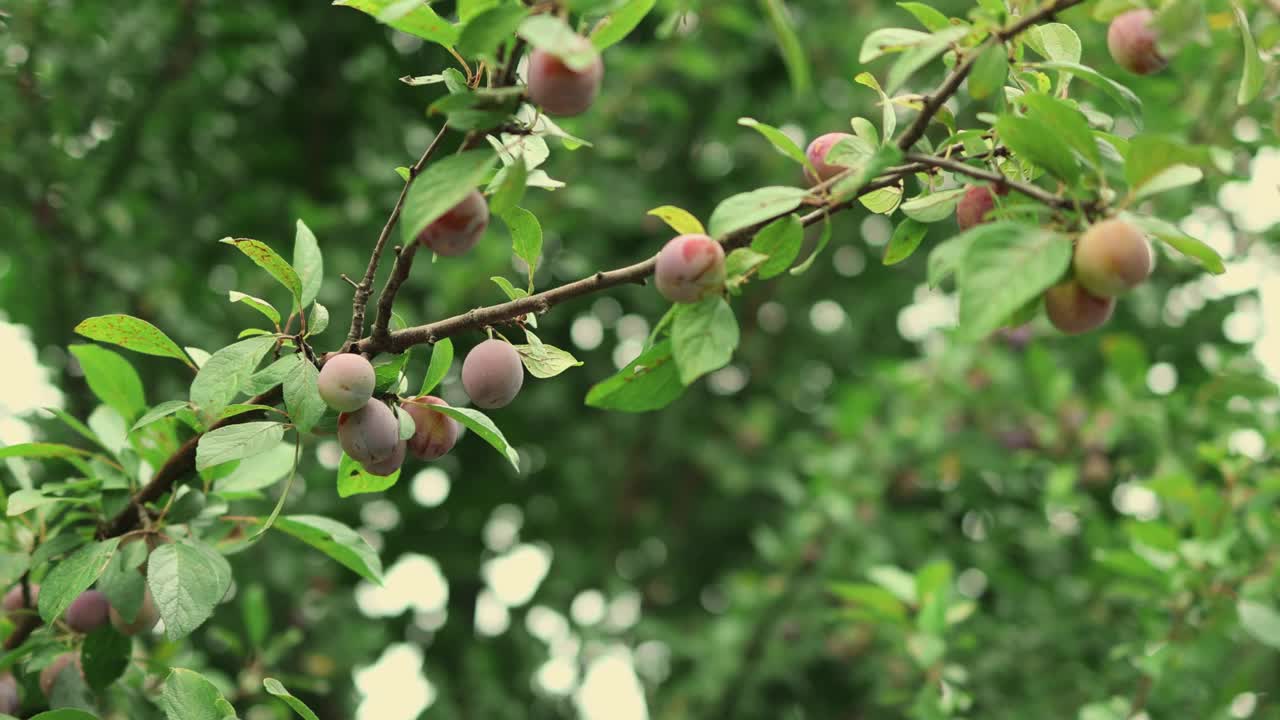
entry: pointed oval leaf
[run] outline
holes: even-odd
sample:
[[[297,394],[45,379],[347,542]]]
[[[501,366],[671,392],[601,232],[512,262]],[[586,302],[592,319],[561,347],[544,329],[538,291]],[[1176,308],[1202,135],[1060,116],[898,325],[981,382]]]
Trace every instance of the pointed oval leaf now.
[[[145,320],[122,314],[113,314],[87,318],[75,327],[74,331],[82,336],[90,339],[113,344],[141,353],[157,356],[174,358],[194,367],[180,347],[161,330]]]

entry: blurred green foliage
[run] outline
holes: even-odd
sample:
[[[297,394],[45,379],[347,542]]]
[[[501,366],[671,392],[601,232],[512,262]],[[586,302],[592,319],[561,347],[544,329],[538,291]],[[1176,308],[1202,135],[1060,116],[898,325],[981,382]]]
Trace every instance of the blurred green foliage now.
[[[154,666],[192,667],[215,679],[245,718],[286,718],[289,710],[262,690],[262,677],[278,677],[323,718],[353,717],[361,697],[352,676],[395,642],[420,647],[436,697],[424,718],[574,717],[574,702],[534,680],[553,653],[582,675],[616,643],[630,649],[653,718],[1127,718],[1131,707],[1167,718],[1278,717],[1276,601],[1276,395],[1248,341],[1224,335],[1227,318],[1246,312],[1263,324],[1253,285],[1236,292],[1166,254],[1154,279],[1124,302],[1104,332],[1065,339],[1043,323],[970,344],[949,337],[950,295],[925,288],[925,254],[886,269],[879,261],[893,226],[860,208],[835,219],[833,245],[808,274],[752,284],[735,306],[744,332],[733,364],[660,413],[630,416],[584,408],[586,390],[615,371],[615,352],[641,343],[665,308],[653,288],[633,287],[572,302],[539,319],[539,335],[586,362],[554,380],[531,381],[516,404],[492,415],[521,453],[522,475],[472,437],[436,465],[450,480],[447,500],[430,508],[414,499],[414,464],[387,493],[339,500],[325,437],[309,440],[288,512],[329,515],[365,532],[389,568],[406,552],[433,557],[448,583],[447,619],[366,616],[357,605],[359,576],[279,532],[232,559],[236,592],[205,628],[181,643],[148,640]],[[26,326],[78,418],[95,404],[66,349],[81,318],[122,311],[149,320],[183,345],[215,351],[259,319],[227,291],[285,300],[277,285],[215,241],[248,236],[287,249],[298,217],[320,238],[327,273],[319,298],[335,316],[317,347],[336,348],[349,320],[350,289],[338,273],[358,277],[402,182],[394,168],[411,164],[439,127],[423,110],[444,91],[398,81],[452,65],[448,53],[325,2],[138,1],[127,5],[20,0],[0,10],[0,304],[7,321]],[[818,0],[786,3],[812,73],[812,87],[797,93],[769,18],[782,3],[663,1],[630,38],[608,50],[604,95],[590,114],[561,124],[594,147],[554,151],[544,169],[567,188],[527,193],[546,234],[539,288],[649,257],[670,233],[648,210],[673,203],[705,219],[722,198],[765,185],[800,183],[797,167],[737,119],[750,116],[804,138],[847,127],[852,115],[880,121],[875,92],[854,83],[862,37],[875,28],[917,26],[895,3]],[[1096,2],[1063,14],[1083,40],[1085,60],[1134,88],[1146,105],[1146,130],[1221,148],[1240,174],[1258,148],[1272,142],[1273,83],[1258,104],[1236,107],[1241,45],[1225,3],[1207,2],[1207,32],[1180,50],[1166,74],[1135,80],[1109,61]],[[489,276],[517,277],[504,227],[499,222],[465,262],[419,263],[397,306],[407,323],[427,322],[505,299]],[[475,630],[484,566],[519,539],[550,551],[550,569],[530,603],[510,609],[510,627],[491,637]],[[1217,202],[1228,173],[1148,201],[1152,212],[1175,223],[1194,213],[1233,238],[1228,277],[1274,260],[1266,236],[1237,232]],[[531,631],[548,609],[562,616],[589,590],[642,601],[639,622],[576,624],[552,648]],[[191,377],[170,360],[132,355],[150,403],[184,397]],[[1271,12],[1251,13],[1260,47],[1274,51],[1280,26]],[[121,682],[119,717],[158,716]],[[65,425],[33,417],[43,439],[75,441]],[[968,125],[984,107],[961,95],[951,109]],[[938,63],[907,86],[928,91],[945,69]],[[955,232],[949,222],[931,227],[924,249]],[[426,371],[427,350],[411,356],[411,383]],[[930,3],[961,16],[972,2]],[[1085,87],[1078,94],[1103,107],[1107,97]],[[31,468],[48,481],[61,467]],[[443,390],[458,394],[456,368]]]

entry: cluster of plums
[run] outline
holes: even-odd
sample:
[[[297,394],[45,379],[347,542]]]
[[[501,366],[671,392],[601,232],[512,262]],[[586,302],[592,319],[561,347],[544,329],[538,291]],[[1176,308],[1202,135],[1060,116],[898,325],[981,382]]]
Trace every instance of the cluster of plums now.
[[[318,376],[318,392],[329,407],[338,412],[338,440],[344,451],[372,474],[386,476],[400,468],[409,452],[421,460],[434,460],[448,453],[456,443],[461,429],[456,420],[431,408],[449,405],[442,399],[428,395],[406,399],[400,403],[399,410],[408,414],[416,426],[413,435],[406,440],[401,439],[396,411],[381,399],[374,397],[376,374],[370,362],[360,354],[345,353],[329,356]],[[523,365],[516,348],[504,341],[490,338],[473,348],[464,360],[462,371],[463,386],[471,400],[478,408],[493,409],[504,407],[513,401],[523,386]]]
[[[568,65],[556,55],[546,50],[536,49],[528,56],[527,89],[529,99],[547,114],[557,116],[574,116],[586,112],[596,100],[601,87],[604,71],[603,61],[587,39],[579,37],[584,49],[588,49],[593,55],[593,62],[584,69],[576,70]],[[473,190],[460,202],[421,231],[417,238],[418,243],[441,256],[451,257],[463,255],[473,248],[487,229],[490,219],[490,210],[481,191]]]
[[[1143,232],[1124,220],[1112,218],[1100,221],[1089,227],[1077,240],[1074,251],[1071,277],[1049,289],[1044,296],[1044,305],[1049,319],[1056,328],[1067,334],[1079,334],[1094,330],[1106,323],[1114,313],[1115,299],[1143,283],[1153,272],[1154,259],[1150,245]],[[968,188],[956,209],[957,222],[962,229],[968,229],[986,220],[995,203],[996,191],[987,187],[973,186]]]
[[[146,588],[136,616],[131,620],[126,619],[110,603],[103,592],[93,589],[85,590],[73,600],[62,618],[68,628],[77,634],[88,634],[110,622],[122,635],[133,636],[152,630],[161,618],[149,588]],[[38,584],[28,585],[29,599],[21,583],[8,590],[0,604],[6,616],[15,620],[24,616],[39,619],[37,608],[40,589]],[[47,697],[50,693],[58,677],[71,665],[83,676],[80,654],[77,649],[60,655],[40,672],[38,684]],[[0,675],[0,713],[16,714],[20,707],[17,683],[11,674]],[[145,577],[146,563],[139,570]]]

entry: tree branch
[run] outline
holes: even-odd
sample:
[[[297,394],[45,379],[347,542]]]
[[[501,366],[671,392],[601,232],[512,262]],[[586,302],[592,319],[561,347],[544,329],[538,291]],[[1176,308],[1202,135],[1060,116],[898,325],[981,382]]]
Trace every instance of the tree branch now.
[[[418,245],[414,242],[403,248],[397,248],[395,260],[392,271],[379,297],[376,316],[371,335],[376,338],[385,338],[388,333],[388,329],[396,297],[400,288],[409,276]]]
[[[1037,186],[1012,179],[998,172],[972,166],[960,161],[914,153],[906,155],[906,159],[922,166],[937,168],[990,182],[998,187],[1011,189],[1038,201],[1043,204],[1058,209],[1074,209],[1077,205],[1073,200],[1056,195]]]
[[[386,244],[401,215],[409,188],[418,175],[437,149],[449,127],[446,122],[418,160],[409,170],[409,179],[405,182],[398,199],[391,212],[377,240],[362,280],[356,286],[353,299],[352,319],[346,342],[347,346],[353,346],[363,334],[366,308],[372,292],[373,284],[382,254]]]
[[[1043,8],[1027,15],[1006,28],[996,32],[978,46],[971,49],[937,89],[925,97],[921,111],[912,124],[898,139],[897,144],[903,152],[910,150],[925,134],[934,117],[949,98],[953,96],[970,73],[974,64],[983,51],[992,45],[1012,39],[1032,26],[1053,17],[1057,13],[1080,3],[1084,0],[1054,0]]]

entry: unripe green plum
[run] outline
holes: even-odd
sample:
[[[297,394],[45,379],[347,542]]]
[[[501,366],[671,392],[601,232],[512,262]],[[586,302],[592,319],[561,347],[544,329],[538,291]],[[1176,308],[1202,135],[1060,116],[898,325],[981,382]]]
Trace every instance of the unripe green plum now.
[[[338,436],[340,444],[346,453],[353,459],[362,464],[374,463],[385,460],[394,452],[399,441],[399,422],[392,410],[383,401],[371,400],[360,410],[340,414],[338,421]]]
[[[462,380],[464,388],[473,403],[480,408],[493,409],[504,407],[514,400],[523,385],[523,365],[516,349],[508,343],[498,339],[488,339],[471,350],[464,361],[462,371]]]
[[[604,72],[604,64],[597,52],[592,63],[583,70],[574,70],[553,53],[540,49],[536,49],[530,53],[528,63],[528,94],[531,101],[551,116],[576,116],[588,110],[599,94]]]
[[[460,434],[460,425],[456,420],[432,409],[431,406],[449,406],[443,399],[433,396],[422,396],[404,401],[400,407],[411,416],[415,423],[415,433],[408,441],[408,448],[417,459],[426,461],[438,459],[448,453],[454,446]]]
[[[143,600],[133,621],[128,621],[113,607],[109,608],[109,617],[112,624],[119,632],[127,636],[132,636],[152,630],[158,623],[160,616],[149,587],[144,590]]]
[[[655,270],[655,283],[659,292],[669,301],[677,303],[693,303],[722,292],[726,278],[725,255],[722,245],[707,235],[695,234],[679,235],[667,243],[658,255]]]
[[[319,394],[329,407],[338,412],[349,412],[358,410],[368,403],[374,391],[376,383],[375,370],[367,359],[357,353],[341,353],[328,358],[320,370],[317,383]]]
[[[1150,9],[1134,9],[1121,14],[1113,19],[1108,30],[1107,43],[1111,55],[1118,64],[1131,72],[1141,75],[1148,75],[1162,70],[1168,62],[1158,49],[1159,34],[1154,24],[1155,15]]]
[[[389,476],[401,467],[405,459],[407,442],[404,440],[399,440],[390,455],[380,460],[362,464],[363,468],[368,472],[374,475],[383,476]]]
[[[967,230],[986,221],[988,215],[996,206],[995,195],[1005,195],[1008,190],[994,189],[984,186],[970,186],[962,197],[956,208],[956,219],[961,230]]]
[[[490,214],[487,202],[482,194],[477,190],[473,190],[461,201],[443,215],[432,222],[418,234],[417,241],[440,256],[458,256],[464,254],[473,248],[484,234],[489,224]]]
[[[11,673],[7,672],[0,676],[0,713],[11,715],[15,715],[20,711],[21,705],[18,683]]]
[[[848,169],[846,166],[828,164],[825,159],[830,150],[840,141],[854,136],[847,133],[834,132],[821,135],[813,140],[809,145],[806,151],[806,155],[816,174],[807,168],[805,172],[806,176],[812,184],[823,182]]]
[[[2,606],[6,614],[11,614],[23,608],[28,608],[34,611],[37,606],[40,586],[37,584],[30,584],[29,588],[30,594],[30,603],[28,606],[24,601],[24,593],[23,586],[20,582],[4,594]]]
[[[1092,331],[1104,325],[1112,316],[1115,306],[1115,300],[1111,298],[1102,298],[1092,295],[1076,281],[1069,280],[1052,287],[1046,291],[1044,297],[1045,309],[1051,323],[1059,330],[1067,334],[1080,334]]]
[[[83,677],[83,670],[79,653],[74,651],[62,654],[40,672],[39,679],[39,685],[46,697],[50,696],[57,679],[68,667],[73,666],[75,671]]]
[[[1073,264],[1076,278],[1081,285],[1092,294],[1099,297],[1118,297],[1146,281],[1153,271],[1154,260],[1150,246],[1144,234],[1130,223],[1117,219],[1108,219],[1093,225],[1081,235],[1075,249]]]
[[[89,633],[106,623],[109,615],[110,605],[106,597],[102,592],[95,590],[87,590],[79,595],[66,610],[66,623],[75,631],[81,633]]]

